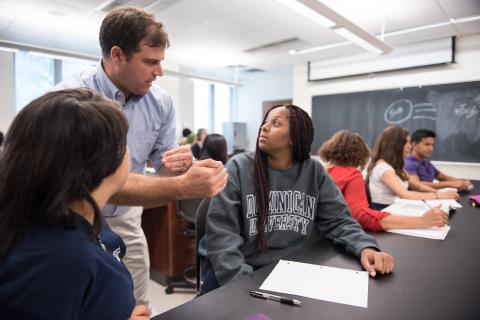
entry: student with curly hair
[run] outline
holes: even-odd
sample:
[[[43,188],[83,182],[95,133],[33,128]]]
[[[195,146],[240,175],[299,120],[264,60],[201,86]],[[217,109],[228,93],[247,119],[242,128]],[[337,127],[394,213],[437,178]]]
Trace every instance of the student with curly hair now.
[[[340,189],[350,210],[352,215],[362,226],[366,230],[379,232],[395,228],[424,228],[436,226],[439,227],[444,226],[448,221],[448,215],[438,208],[433,208],[420,217],[394,216],[387,212],[378,211],[369,208],[365,187],[365,183],[359,168],[363,170],[370,156],[369,149],[361,136],[351,131],[345,130],[341,130],[336,133],[322,145],[319,151],[319,155],[324,161],[328,162],[327,170]]]
[[[256,269],[273,262],[305,246],[314,239],[317,229],[334,243],[343,246],[346,251],[360,258],[361,265],[374,277],[377,271],[382,274],[391,272],[393,268],[393,257],[380,251],[374,238],[366,234],[358,223],[352,218],[340,192],[323,167],[319,162],[310,158],[311,145],[313,140],[313,127],[309,115],[299,107],[291,105],[284,106],[280,105],[272,108],[266,115],[259,130],[256,151],[235,156],[227,164],[229,179],[226,189],[212,200],[208,211],[205,236],[201,241],[199,250],[207,259],[203,272],[203,291],[209,291],[242,275],[250,274]]]

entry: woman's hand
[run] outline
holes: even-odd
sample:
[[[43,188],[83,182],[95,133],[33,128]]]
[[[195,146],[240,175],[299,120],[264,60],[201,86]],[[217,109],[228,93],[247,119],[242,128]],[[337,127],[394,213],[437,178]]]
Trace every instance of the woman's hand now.
[[[445,226],[448,222],[448,216],[445,212],[440,209],[440,205],[424,213],[420,218],[424,227],[441,227]]]
[[[446,191],[448,192],[436,192],[438,199],[453,199],[458,200],[460,197],[458,193],[456,192]]]
[[[393,257],[387,253],[379,252],[371,248],[364,248],[361,252],[361,263],[364,268],[369,274],[371,277],[375,277],[377,271],[382,274],[387,274],[393,272]]]

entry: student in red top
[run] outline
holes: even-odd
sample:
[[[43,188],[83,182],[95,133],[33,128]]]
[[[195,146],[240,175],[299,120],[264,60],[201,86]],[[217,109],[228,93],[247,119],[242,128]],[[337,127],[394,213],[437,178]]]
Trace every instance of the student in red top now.
[[[448,221],[448,215],[438,208],[434,208],[426,212],[423,216],[419,217],[396,216],[389,213],[371,209],[368,204],[365,187],[365,183],[359,168],[363,170],[370,156],[369,150],[362,137],[357,134],[347,130],[341,130],[335,134],[327,141],[322,145],[319,151],[319,155],[324,161],[328,162],[327,170],[340,189],[350,210],[352,215],[360,224],[364,229],[377,232],[395,228],[424,228],[436,226],[441,227],[445,225]]]

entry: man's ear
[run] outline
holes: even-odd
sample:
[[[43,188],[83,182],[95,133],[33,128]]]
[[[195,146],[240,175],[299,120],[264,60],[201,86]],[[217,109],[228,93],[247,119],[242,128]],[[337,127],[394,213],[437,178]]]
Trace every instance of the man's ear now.
[[[110,51],[110,57],[112,61],[115,65],[118,65],[125,60],[125,56],[122,49],[121,48],[117,46],[113,46]]]

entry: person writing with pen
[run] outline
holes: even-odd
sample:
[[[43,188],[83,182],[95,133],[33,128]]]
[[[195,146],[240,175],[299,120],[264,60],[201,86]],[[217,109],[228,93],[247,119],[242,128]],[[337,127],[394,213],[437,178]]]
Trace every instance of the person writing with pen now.
[[[360,225],[352,218],[339,190],[320,163],[310,158],[311,145],[313,140],[313,128],[311,119],[305,111],[294,105],[272,107],[266,115],[259,130],[255,152],[237,155],[227,163],[229,178],[225,190],[211,200],[206,220],[206,232],[200,243],[199,252],[208,259],[203,268],[203,280],[202,291],[207,292],[279,259],[305,246],[315,240],[315,234],[318,230],[335,244],[343,246],[347,252],[359,257],[362,265],[371,275],[391,273],[393,269],[393,257],[386,253],[381,252],[375,239],[365,233]]]

